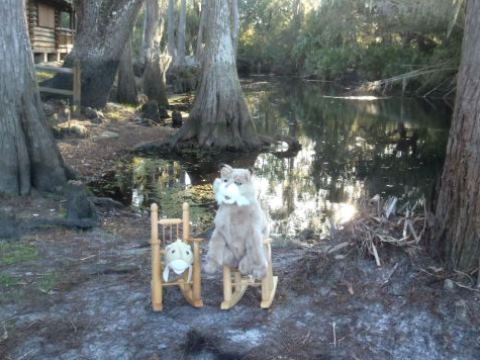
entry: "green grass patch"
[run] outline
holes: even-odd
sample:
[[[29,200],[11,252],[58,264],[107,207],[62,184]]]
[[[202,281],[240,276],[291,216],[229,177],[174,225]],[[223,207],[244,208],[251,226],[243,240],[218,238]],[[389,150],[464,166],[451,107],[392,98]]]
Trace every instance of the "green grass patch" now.
[[[127,120],[133,115],[136,110],[136,105],[132,104],[121,104],[111,109],[104,111],[104,115],[110,120],[115,121],[120,121]]]
[[[54,77],[55,73],[47,71],[37,71],[36,73],[37,81],[40,82],[47,80]]]
[[[58,274],[54,272],[50,272],[43,276],[42,277],[38,282],[38,286],[39,290],[45,293],[49,293],[50,291],[54,289],[59,280],[59,278]]]
[[[7,288],[13,286],[17,284],[17,279],[7,274],[0,274],[0,287],[4,287]]]
[[[38,251],[34,246],[30,245],[15,243],[0,243],[0,266],[5,265],[11,265],[36,259],[38,256]]]

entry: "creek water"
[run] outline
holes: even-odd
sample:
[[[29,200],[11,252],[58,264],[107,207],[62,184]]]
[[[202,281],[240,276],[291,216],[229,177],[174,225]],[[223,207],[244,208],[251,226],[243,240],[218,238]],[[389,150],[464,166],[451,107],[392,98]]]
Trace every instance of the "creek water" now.
[[[286,135],[297,138],[303,148],[296,154],[278,152],[235,156],[229,155],[205,158],[198,157],[187,160],[177,160],[148,156],[119,161],[118,166],[100,181],[90,184],[94,193],[115,198],[143,212],[153,202],[158,202],[163,217],[181,217],[181,204],[186,200],[191,206],[193,232],[201,233],[212,227],[215,207],[211,184],[218,175],[220,163],[228,163],[235,167],[246,167],[254,169],[256,186],[261,201],[271,217],[271,234],[277,243],[308,242],[328,234],[332,225],[339,226],[355,216],[357,202],[380,193],[383,198],[393,194],[404,201],[409,198],[429,197],[443,163],[451,110],[444,102],[428,102],[417,99],[396,97],[350,96],[347,90],[311,83],[256,78],[242,81],[249,108],[260,133]]]

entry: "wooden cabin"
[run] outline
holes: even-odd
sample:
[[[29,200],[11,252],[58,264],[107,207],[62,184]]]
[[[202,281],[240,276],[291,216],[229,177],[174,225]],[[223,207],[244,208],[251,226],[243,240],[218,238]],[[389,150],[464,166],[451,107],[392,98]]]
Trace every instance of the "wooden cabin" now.
[[[56,61],[60,61],[73,49],[74,33],[74,11],[71,2],[64,0],[28,0],[27,5],[27,17],[30,39],[36,63]]]

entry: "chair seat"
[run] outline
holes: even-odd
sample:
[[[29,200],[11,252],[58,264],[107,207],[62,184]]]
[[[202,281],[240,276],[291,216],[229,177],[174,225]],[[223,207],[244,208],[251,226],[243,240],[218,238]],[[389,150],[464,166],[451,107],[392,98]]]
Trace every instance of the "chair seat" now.
[[[267,238],[264,242],[267,254],[268,263],[266,276],[263,279],[257,280],[248,275],[242,275],[237,268],[231,268],[227,266],[223,266],[223,287],[224,299],[221,305],[221,310],[228,310],[237,304],[242,298],[248,287],[261,287],[261,294],[262,292],[260,307],[265,309],[270,308],[275,295],[278,282],[278,277],[273,275],[271,251],[271,240]]]

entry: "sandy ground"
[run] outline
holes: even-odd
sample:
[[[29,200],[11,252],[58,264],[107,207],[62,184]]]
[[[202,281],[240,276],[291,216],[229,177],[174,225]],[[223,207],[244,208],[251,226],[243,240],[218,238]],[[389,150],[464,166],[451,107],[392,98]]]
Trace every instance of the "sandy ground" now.
[[[148,214],[137,214],[129,209],[99,208],[100,226],[90,231],[80,231],[52,228],[21,232],[19,239],[0,242],[0,359],[307,359],[379,359],[474,360],[480,358],[480,291],[461,287],[461,279],[444,271],[424,254],[409,255],[402,250],[385,246],[380,249],[383,265],[379,269],[372,258],[361,253],[356,238],[345,238],[342,234],[311,247],[273,247],[274,269],[280,280],[274,304],[270,310],[259,309],[259,290],[250,289],[240,303],[231,311],[220,311],[222,293],[220,273],[203,278],[204,309],[195,309],[188,306],[177,289],[169,288],[165,294],[165,310],[159,314],[151,311],[149,282],[150,266]],[[132,123],[133,113],[127,112],[94,127],[87,138],[66,137],[58,142],[66,162],[85,180],[105,170],[137,142],[171,135],[171,130],[164,127],[143,127]],[[35,194],[26,198],[0,198],[1,210],[15,212],[22,221],[43,217],[55,217],[64,214],[64,199],[57,197]],[[99,139],[94,137],[106,130],[120,134],[116,139]],[[333,253],[327,253],[333,246],[347,240],[350,245]]]

